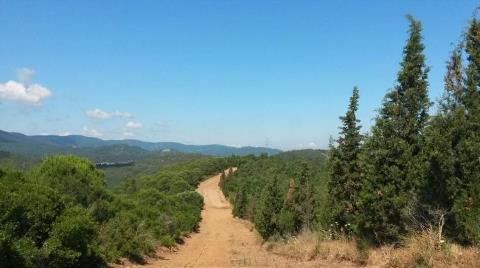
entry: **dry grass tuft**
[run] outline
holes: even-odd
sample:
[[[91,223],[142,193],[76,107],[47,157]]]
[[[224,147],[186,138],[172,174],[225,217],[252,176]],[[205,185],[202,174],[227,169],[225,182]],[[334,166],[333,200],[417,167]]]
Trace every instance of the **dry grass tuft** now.
[[[271,242],[264,246],[266,249],[278,255],[301,261],[310,261],[316,259],[320,259],[332,262],[354,262],[358,259],[358,255],[354,241],[334,240],[322,240],[318,234],[310,232],[304,232],[299,235],[287,241],[279,242]]]
[[[384,246],[371,251],[367,263],[369,265],[390,268],[430,267],[440,268],[461,267],[480,267],[480,253],[478,248],[466,248],[453,244],[439,243],[438,238],[438,234],[433,230],[428,230],[417,234],[409,238],[404,248],[394,248],[391,246]]]
[[[348,240],[326,240],[318,233],[305,232],[294,238],[285,241],[269,242],[264,245],[267,250],[275,254],[299,261],[304,261],[320,260],[332,266],[336,264],[343,263],[340,265],[354,266],[365,265],[366,267],[399,268],[428,267],[437,268],[461,268],[480,267],[480,249],[473,247],[468,248],[443,242],[439,243],[438,238],[438,233],[433,230],[428,230],[417,234],[408,239],[404,247],[398,248],[391,246],[383,246],[368,251],[368,257],[360,254],[354,241]]]
[[[452,261],[456,266],[457,267],[480,267],[480,250],[479,248],[471,247],[467,248],[458,246],[459,245],[453,245],[450,247],[450,251],[452,255],[453,261]]]
[[[310,260],[315,258],[318,244],[318,240],[314,234],[309,232],[310,233],[303,233],[296,237],[292,237],[287,241],[283,241],[269,242],[265,244],[265,249],[274,253],[278,255],[297,260],[301,261]]]
[[[333,240],[329,241],[324,241],[319,244],[318,250],[318,254],[319,258],[326,260],[330,262],[350,262],[355,263],[359,261],[359,254],[354,241],[338,240]]]

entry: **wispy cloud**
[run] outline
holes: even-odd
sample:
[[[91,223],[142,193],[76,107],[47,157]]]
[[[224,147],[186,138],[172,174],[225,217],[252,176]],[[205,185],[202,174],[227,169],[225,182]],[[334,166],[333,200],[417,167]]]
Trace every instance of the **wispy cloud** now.
[[[85,136],[93,137],[97,137],[98,138],[103,136],[104,135],[95,129],[89,129],[88,127],[84,127],[82,133]]]
[[[125,127],[132,129],[136,129],[141,128],[144,126],[141,123],[132,121],[130,121],[126,123]]]
[[[4,83],[0,83],[0,100],[5,100],[16,101],[32,105],[40,105],[44,99],[52,95],[51,91],[47,88],[38,84],[32,83],[32,78],[36,71],[26,68],[22,68],[17,71],[17,81],[11,80]]]
[[[115,112],[107,112],[97,108],[89,110],[86,113],[88,117],[95,119],[102,120],[110,119],[116,117],[120,117],[127,118],[131,117],[131,114],[127,112],[113,111]]]

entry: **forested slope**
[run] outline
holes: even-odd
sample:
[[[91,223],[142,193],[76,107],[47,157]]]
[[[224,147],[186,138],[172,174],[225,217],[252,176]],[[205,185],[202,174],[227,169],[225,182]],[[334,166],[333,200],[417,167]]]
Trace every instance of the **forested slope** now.
[[[140,154],[140,150],[149,151],[156,151],[171,150],[184,153],[201,154],[215,156],[246,155],[253,154],[258,155],[263,153],[274,154],[281,152],[280,150],[276,149],[261,147],[235,147],[215,144],[205,145],[191,145],[174,142],[148,142],[137,140],[104,140],[97,138],[78,135],[61,136],[53,135],[38,135],[30,136],[19,133],[12,132],[8,132],[0,130],[0,150],[16,153],[42,157],[48,154],[57,154],[59,153],[80,155],[88,153],[98,147],[106,147],[118,145],[122,145],[135,148]],[[83,152],[85,148],[88,152]]]
[[[83,148],[75,151],[75,155],[87,158],[94,163],[99,162],[132,161],[134,162],[132,165],[101,168],[105,175],[107,186],[113,187],[121,183],[126,179],[144,175],[153,175],[161,169],[171,165],[183,163],[202,158],[209,158],[205,155],[195,154],[187,154],[174,151],[155,151],[151,152],[127,145],[114,145],[110,146],[102,147]],[[0,167],[5,167],[21,170],[26,170],[41,162],[43,157],[32,155],[25,155],[2,151],[0,151]]]

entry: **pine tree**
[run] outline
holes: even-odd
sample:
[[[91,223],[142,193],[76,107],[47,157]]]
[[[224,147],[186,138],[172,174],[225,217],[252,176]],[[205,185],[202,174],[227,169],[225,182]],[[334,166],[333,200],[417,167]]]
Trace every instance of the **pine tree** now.
[[[421,147],[425,125],[428,119],[428,110],[430,105],[427,88],[428,84],[427,80],[428,68],[425,63],[424,49],[421,33],[421,23],[410,16],[406,16],[410,23],[409,36],[403,51],[403,58],[397,80],[397,85],[387,93],[384,102],[372,131],[372,135],[365,144],[364,164],[363,168],[366,174],[365,184],[362,188],[360,195],[360,211],[356,229],[361,238],[374,243],[397,243],[403,235],[407,234],[410,228],[409,222],[415,217],[419,187],[423,184],[422,175],[419,168]]]
[[[356,117],[356,113],[358,109],[359,90],[354,86],[348,110],[345,116],[340,117],[342,125],[339,137],[336,141],[337,146],[331,145],[330,154],[328,161],[329,173],[330,180],[329,185],[329,192],[333,219],[339,226],[343,227],[349,224],[353,223],[355,214],[357,213],[358,205],[358,196],[361,186],[361,169],[359,160],[359,156],[362,144],[362,136],[360,133],[360,128],[359,121]]]
[[[280,227],[278,223],[278,217],[282,208],[283,200],[281,193],[279,189],[277,176],[272,178],[274,179],[269,180],[265,186],[262,191],[260,202],[257,208],[254,222],[257,230],[264,239],[267,239],[273,235],[280,232]]]

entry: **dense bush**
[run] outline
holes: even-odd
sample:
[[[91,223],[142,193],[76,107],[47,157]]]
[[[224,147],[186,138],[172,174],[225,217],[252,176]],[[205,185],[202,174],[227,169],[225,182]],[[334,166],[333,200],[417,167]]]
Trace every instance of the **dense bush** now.
[[[236,159],[202,158],[194,161],[165,168],[155,175],[128,180],[113,192],[107,189],[103,173],[97,169],[87,160],[72,156],[57,156],[48,158],[28,172],[20,172],[0,169],[0,254],[0,267],[97,267],[124,257],[139,260],[160,245],[173,246],[180,237],[198,228],[203,199],[194,189],[201,180],[210,175],[225,169]]]
[[[101,263],[96,237],[97,233],[97,228],[96,224],[86,209],[82,208],[71,202],[70,198],[30,175],[6,172],[2,172],[3,174],[0,178],[0,212],[1,246],[2,258],[0,258],[0,267],[77,267]]]

